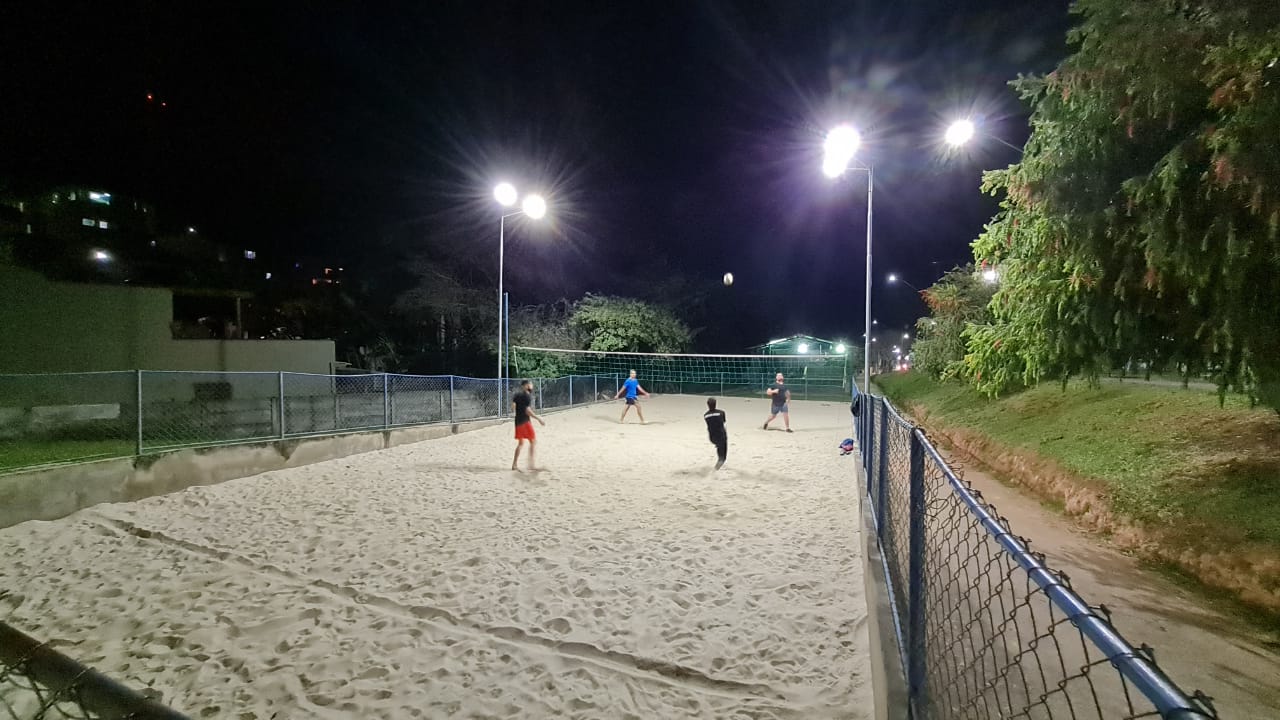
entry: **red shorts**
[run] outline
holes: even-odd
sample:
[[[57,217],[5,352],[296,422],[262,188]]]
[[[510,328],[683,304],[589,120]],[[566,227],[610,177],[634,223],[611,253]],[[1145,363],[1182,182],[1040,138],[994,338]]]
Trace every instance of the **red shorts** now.
[[[536,437],[532,421],[515,426],[515,439],[520,440],[525,440],[534,441]]]

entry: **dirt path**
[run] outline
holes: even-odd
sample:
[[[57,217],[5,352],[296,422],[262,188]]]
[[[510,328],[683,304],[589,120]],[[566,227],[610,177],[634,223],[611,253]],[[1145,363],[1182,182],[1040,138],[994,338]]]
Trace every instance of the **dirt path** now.
[[[1280,717],[1280,643],[1235,619],[1203,606],[1205,601],[1158,574],[1142,567],[1137,560],[1105,545],[1103,541],[1074,528],[1070,520],[1046,508],[1024,492],[1001,483],[982,470],[944,451],[953,468],[964,468],[964,476],[1010,520],[1013,530],[1033,540],[1033,548],[1046,554],[1049,564],[1067,573],[1077,591],[1092,604],[1103,604],[1112,610],[1114,624],[1131,643],[1152,645],[1159,665],[1187,692],[1198,688],[1211,696],[1223,720],[1273,720]]]

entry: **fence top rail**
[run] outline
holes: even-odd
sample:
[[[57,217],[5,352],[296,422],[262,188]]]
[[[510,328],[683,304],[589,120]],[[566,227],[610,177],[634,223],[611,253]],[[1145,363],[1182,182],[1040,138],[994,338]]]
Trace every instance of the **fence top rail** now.
[[[1022,538],[1014,534],[1004,521],[995,516],[985,501],[980,499],[953,471],[921,429],[912,425],[912,432],[917,435],[928,456],[942,472],[953,492],[976,517],[981,525],[1013,558],[1045,594],[1066,616],[1155,707],[1163,717],[1188,718],[1198,717],[1205,718],[1215,717],[1198,699],[1188,696],[1156,665],[1152,656],[1135,648],[1103,617],[1067,584],[1064,577],[1050,568],[1035,554],[1030,551]]]
[[[30,378],[61,377],[72,375],[134,375],[139,371],[135,370],[109,370],[107,371],[78,371],[51,373],[0,373],[0,379],[19,378],[25,379]]]
[[[728,359],[746,359],[763,361],[783,359],[814,361],[828,359],[843,359],[846,355],[838,354],[833,355],[811,354],[793,355],[771,354],[708,354],[686,353],[658,353],[561,349],[520,346],[512,346],[512,349],[561,354],[593,355],[614,356],[665,358],[705,358]]]

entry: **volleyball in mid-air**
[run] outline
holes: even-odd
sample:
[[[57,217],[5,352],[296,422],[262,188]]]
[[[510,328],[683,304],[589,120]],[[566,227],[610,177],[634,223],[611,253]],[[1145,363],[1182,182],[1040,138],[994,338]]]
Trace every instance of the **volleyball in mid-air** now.
[[[730,286],[733,284],[734,278],[732,273],[725,273],[723,277],[723,282],[725,286]]]

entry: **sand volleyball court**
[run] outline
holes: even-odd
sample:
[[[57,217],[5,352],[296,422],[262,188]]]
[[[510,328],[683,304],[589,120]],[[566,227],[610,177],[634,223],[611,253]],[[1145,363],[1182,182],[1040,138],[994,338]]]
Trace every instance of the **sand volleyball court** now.
[[[508,425],[189,490],[133,503],[98,506],[54,522],[29,522],[0,532],[0,618],[112,676],[157,690],[166,702],[196,718],[870,718],[871,690],[853,456],[840,457],[836,445],[851,432],[847,403],[793,402],[793,433],[761,429],[768,401],[724,399],[730,433],[729,462],[719,473],[702,422],[703,398],[666,396],[644,403],[648,425],[616,423],[622,405],[614,403],[549,414],[539,433],[539,475],[509,471],[513,443]]]

